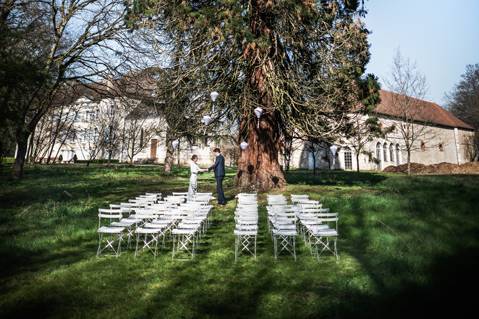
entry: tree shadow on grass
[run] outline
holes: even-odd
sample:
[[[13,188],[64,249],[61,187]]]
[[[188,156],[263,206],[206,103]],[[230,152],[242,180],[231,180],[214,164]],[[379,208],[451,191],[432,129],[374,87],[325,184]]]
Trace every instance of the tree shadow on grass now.
[[[442,255],[435,258],[427,269],[428,279],[425,283],[414,282],[405,276],[403,284],[393,289],[382,288],[373,296],[354,291],[345,292],[341,302],[337,307],[334,316],[340,318],[427,318],[437,315],[441,317],[449,316],[453,318],[469,317],[476,309],[476,298],[474,293],[479,283],[477,272],[479,265],[479,255],[477,249],[469,248],[460,248],[452,255]]]
[[[349,222],[342,225],[340,229],[342,238],[347,238],[347,242],[343,242],[342,249],[357,260],[374,284],[375,293],[362,293],[357,290],[343,291],[341,301],[330,315],[339,318],[383,318],[428,317],[439,312],[459,317],[468,313],[473,307],[473,295],[468,291],[474,291],[479,283],[477,272],[479,264],[479,248],[474,240],[474,228],[477,235],[477,216],[472,223],[472,229],[464,229],[463,213],[451,206],[452,211],[445,211],[443,190],[448,187],[429,180],[411,181],[407,185],[412,188],[407,191],[400,186],[396,199],[402,202],[403,216],[387,216],[379,211],[372,211],[370,203],[356,196],[351,199]],[[404,218],[411,218],[408,224],[398,224]],[[466,192],[465,201],[472,203]],[[382,242],[391,241],[392,248]],[[439,245],[440,249],[430,246]]]
[[[286,173],[286,179],[288,184],[296,185],[296,184],[319,185],[327,185],[331,186],[338,185],[345,185],[349,186],[356,185],[374,185],[383,181],[388,178],[383,174],[371,172],[357,172],[334,170],[325,170],[319,171],[317,175],[313,175],[313,171],[303,170],[294,170]]]

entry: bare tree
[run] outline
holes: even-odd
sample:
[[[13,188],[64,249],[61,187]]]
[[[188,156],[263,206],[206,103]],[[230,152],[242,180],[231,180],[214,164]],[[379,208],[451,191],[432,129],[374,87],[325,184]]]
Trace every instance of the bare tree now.
[[[122,151],[125,151],[130,164],[133,164],[134,157],[144,150],[150,142],[153,137],[165,129],[165,125],[164,121],[157,112],[152,112],[152,108],[148,100],[135,100],[127,98],[122,98],[121,103],[123,110],[124,118],[122,122],[122,126],[119,130],[122,147]]]
[[[133,164],[133,160],[135,156],[145,149],[150,142],[151,138],[158,132],[159,128],[157,119],[145,118],[134,115],[135,116],[130,116],[126,119],[125,124],[124,138],[126,147],[127,156],[129,160],[130,164]]]
[[[416,150],[420,149],[425,146],[419,144],[420,140],[429,140],[433,138],[432,133],[427,124],[428,124],[423,115],[425,106],[424,100],[427,90],[426,77],[420,73],[416,65],[406,58],[403,58],[398,50],[393,60],[393,64],[391,72],[391,77],[387,82],[389,89],[393,92],[390,103],[400,120],[395,127],[395,132],[397,132],[404,144],[404,148],[407,154],[407,171],[409,176],[411,172],[411,153]]]
[[[49,110],[46,115],[42,117],[35,130],[35,134],[31,134],[28,156],[32,161],[40,162],[46,157],[46,163],[49,163],[51,159],[55,160],[64,144],[75,135],[75,122],[76,122],[79,109],[79,105],[75,104],[70,104],[72,105],[63,106]],[[54,152],[56,147],[56,152]]]
[[[354,151],[356,159],[356,169],[358,173],[360,169],[360,164],[359,158],[360,154],[371,156],[370,152],[366,150],[366,146],[376,137],[380,136],[384,136],[385,132],[382,130],[377,118],[373,116],[365,115],[361,113],[353,115],[351,122],[351,130],[348,135],[348,139],[351,147]]]
[[[35,21],[42,21],[36,31],[23,39],[20,44],[12,44],[11,47],[22,45],[23,50],[29,54],[26,58],[37,63],[38,72],[42,77],[28,84],[28,89],[23,92],[21,102],[16,104],[15,121],[15,134],[18,147],[14,170],[14,177],[22,177],[29,139],[42,117],[52,108],[65,104],[59,96],[59,92],[66,91],[66,87],[72,80],[95,81],[106,72],[110,63],[110,56],[114,50],[114,46],[107,43],[125,29],[124,16],[126,9],[122,0],[51,0],[49,1],[13,1],[13,7],[8,14],[24,11],[34,12],[25,24]],[[20,84],[15,90],[25,89]],[[42,38],[41,44],[37,39]]]

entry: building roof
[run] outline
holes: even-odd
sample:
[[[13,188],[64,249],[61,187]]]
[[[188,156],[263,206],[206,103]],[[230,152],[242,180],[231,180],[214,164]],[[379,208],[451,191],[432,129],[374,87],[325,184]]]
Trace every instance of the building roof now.
[[[415,108],[414,112],[410,113],[414,120],[421,122],[443,126],[471,130],[475,130],[472,126],[464,122],[456,117],[450,112],[435,103],[423,100],[408,98],[411,107]],[[387,91],[381,90],[380,93],[381,101],[379,105],[375,108],[374,112],[378,114],[390,116],[399,118],[403,117],[401,109],[397,107],[396,101],[402,97],[398,94]]]

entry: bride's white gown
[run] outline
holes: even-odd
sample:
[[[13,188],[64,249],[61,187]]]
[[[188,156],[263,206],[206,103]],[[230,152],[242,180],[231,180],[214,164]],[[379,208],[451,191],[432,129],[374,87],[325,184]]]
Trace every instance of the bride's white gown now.
[[[190,168],[190,180],[188,192],[188,200],[190,200],[194,198],[197,192],[197,183],[198,173],[202,171],[202,170],[195,162],[191,161]]]

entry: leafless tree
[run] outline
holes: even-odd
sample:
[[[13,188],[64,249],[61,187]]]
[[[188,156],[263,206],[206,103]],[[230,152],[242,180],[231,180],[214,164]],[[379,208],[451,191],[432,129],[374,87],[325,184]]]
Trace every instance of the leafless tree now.
[[[17,106],[15,123],[16,127],[17,155],[14,167],[14,177],[21,177],[27,151],[28,141],[42,117],[52,108],[65,104],[59,96],[73,80],[78,81],[96,81],[108,70],[111,63],[111,56],[114,56],[115,46],[109,41],[114,41],[116,36],[125,29],[124,17],[126,10],[123,0],[78,0],[22,1],[13,1],[13,9],[9,10],[9,14],[28,9],[35,12],[30,21],[39,20],[43,21],[41,30],[39,29],[28,38],[23,39],[22,46],[29,52],[37,52],[40,57],[27,57],[40,64],[39,73],[43,75],[43,79],[31,84],[28,91],[23,92],[24,97]],[[37,45],[36,39],[40,37],[44,40],[41,45]]]
[[[133,160],[135,156],[145,149],[150,142],[151,138],[155,136],[159,129],[158,119],[144,118],[136,116],[131,116],[125,121],[125,125],[124,138],[126,147],[126,151],[130,164],[133,164]]]
[[[393,131],[395,127],[382,127],[376,117],[368,115],[361,113],[356,113],[351,116],[351,127],[348,133],[347,138],[351,147],[354,151],[356,159],[356,169],[359,173],[360,168],[360,164],[359,157],[361,153],[370,157],[373,155],[365,147],[376,137],[383,137],[388,133]]]
[[[67,106],[63,106],[49,110],[47,114],[42,117],[35,130],[35,135],[31,135],[28,153],[29,153],[28,157],[37,162],[46,159],[46,163],[49,163],[51,159],[55,160],[64,144],[75,135],[75,127],[74,125],[77,119],[79,108],[78,104],[72,104]],[[55,154],[55,148],[57,149]]]
[[[433,137],[432,132],[423,116],[425,108],[424,100],[427,90],[427,85],[425,76],[421,74],[416,65],[407,58],[403,58],[398,49],[394,58],[390,77],[387,81],[387,85],[393,93],[391,96],[391,104],[400,120],[395,127],[395,132],[397,132],[404,144],[404,148],[407,154],[407,169],[409,176],[411,171],[411,153],[425,146],[420,141],[431,140]]]

